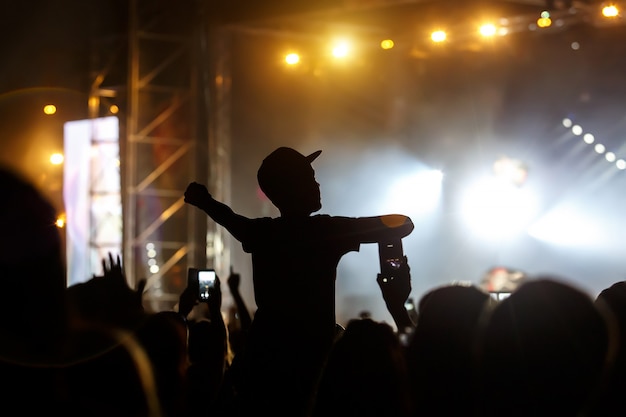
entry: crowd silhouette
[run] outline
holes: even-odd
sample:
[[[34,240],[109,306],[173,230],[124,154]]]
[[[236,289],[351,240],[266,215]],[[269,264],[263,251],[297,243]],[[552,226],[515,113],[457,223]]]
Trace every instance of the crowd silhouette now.
[[[224,283],[219,275],[207,298],[201,301],[191,285],[182,292],[175,311],[146,312],[142,301],[145,279],[132,288],[128,285],[122,259],[112,255],[102,261],[103,274],[67,288],[61,240],[55,225],[55,209],[32,184],[9,169],[0,169],[2,239],[0,257],[3,296],[0,305],[0,397],[4,415],[34,415],[160,417],[242,417],[262,415],[298,417],[541,416],[593,417],[626,415],[626,342],[626,282],[617,282],[594,298],[558,276],[532,276],[501,301],[476,284],[449,284],[431,289],[418,300],[416,313],[407,310],[412,278],[407,255],[392,277],[381,271],[375,278],[393,322],[377,321],[366,315],[351,319],[344,327],[335,321],[335,287],[337,266],[343,255],[365,244],[382,243],[406,237],[414,230],[411,218],[398,214],[359,218],[313,214],[321,209],[320,189],[311,164],[322,151],[306,156],[283,146],[266,157],[258,171],[259,186],[280,211],[280,217],[248,219],[212,197],[204,185],[192,181],[185,192],[185,202],[201,210],[231,233],[251,255],[256,311],[250,311],[238,289],[242,278],[233,267]],[[225,283],[235,303],[223,312],[222,293]]]

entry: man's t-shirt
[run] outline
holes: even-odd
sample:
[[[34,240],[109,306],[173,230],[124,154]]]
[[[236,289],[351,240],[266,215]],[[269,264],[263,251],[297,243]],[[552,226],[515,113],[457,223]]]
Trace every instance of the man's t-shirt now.
[[[246,239],[242,240],[243,249],[252,255],[254,289],[257,313],[281,317],[281,320],[298,322],[310,326],[335,327],[335,283],[337,266],[342,256],[351,251],[358,251],[362,240],[362,233],[358,218],[343,217],[324,215],[316,215],[311,217],[293,219],[285,218],[261,218],[252,220]]]

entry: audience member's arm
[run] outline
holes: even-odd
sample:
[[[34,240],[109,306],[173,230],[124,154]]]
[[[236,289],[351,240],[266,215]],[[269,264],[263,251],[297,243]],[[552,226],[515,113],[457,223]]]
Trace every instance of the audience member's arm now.
[[[223,336],[224,344],[224,349],[226,349],[227,343],[226,339],[227,335],[227,329],[221,312],[222,300],[222,296],[220,279],[216,275],[214,286],[209,289],[209,297],[203,302],[206,302],[208,306],[210,320],[220,331],[220,335]]]
[[[252,318],[243,298],[239,290],[240,278],[240,274],[233,272],[231,267],[231,272],[229,277],[227,281],[231,294],[235,303],[241,326],[241,330],[244,332],[248,331],[252,322]]]
[[[379,273],[377,277],[377,282],[380,288],[388,310],[393,318],[399,333],[403,333],[413,331],[415,325],[406,309],[405,304],[411,292],[411,283],[410,268],[405,256],[405,261],[394,277],[389,277]]]

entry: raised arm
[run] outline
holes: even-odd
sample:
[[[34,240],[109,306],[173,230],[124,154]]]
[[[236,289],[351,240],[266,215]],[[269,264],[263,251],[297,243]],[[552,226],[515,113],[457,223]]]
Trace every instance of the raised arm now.
[[[214,199],[208,191],[205,185],[193,182],[188,185],[183,198],[185,202],[201,209],[217,223],[226,228],[231,234],[235,238],[240,241],[244,239],[250,219],[236,213],[228,206]]]
[[[369,217],[363,217],[358,219],[358,232],[361,236],[361,242],[366,243],[385,242],[403,238],[411,233],[414,229],[414,225],[412,221],[408,216],[396,214]]]

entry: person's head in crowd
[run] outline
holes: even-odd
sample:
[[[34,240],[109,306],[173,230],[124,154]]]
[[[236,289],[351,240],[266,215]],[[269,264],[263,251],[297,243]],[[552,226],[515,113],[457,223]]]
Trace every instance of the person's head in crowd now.
[[[502,415],[523,416],[571,416],[583,414],[592,406],[605,374],[609,340],[609,331],[603,315],[587,294],[555,277],[541,276],[528,281],[495,307],[485,328],[479,351],[478,362],[480,366],[480,391],[477,397],[480,401],[479,408],[482,415],[491,416]]]
[[[48,356],[58,349],[66,329],[65,290],[66,285],[65,266],[61,236],[56,224],[57,213],[50,201],[32,184],[19,174],[7,168],[0,168],[0,229],[4,235],[0,242],[0,286],[3,296],[0,305],[0,336],[3,341],[0,345],[0,360],[23,362],[27,363],[32,362],[49,361]]]
[[[412,401],[410,395],[403,348],[397,335],[389,324],[375,321],[370,318],[351,319],[342,334],[338,336],[323,373],[318,390],[313,417],[370,416],[410,416],[412,409]]]
[[[407,347],[407,360],[416,415],[460,415],[467,409],[473,398],[471,387],[473,382],[473,351],[479,323],[490,298],[487,293],[474,286],[458,285],[454,284],[435,288],[423,295],[418,304],[416,327]]]

